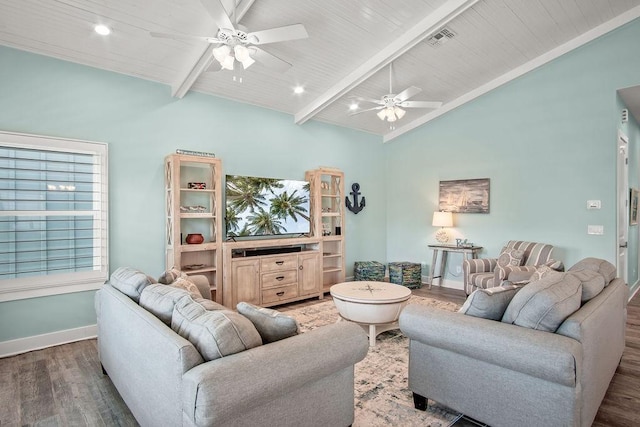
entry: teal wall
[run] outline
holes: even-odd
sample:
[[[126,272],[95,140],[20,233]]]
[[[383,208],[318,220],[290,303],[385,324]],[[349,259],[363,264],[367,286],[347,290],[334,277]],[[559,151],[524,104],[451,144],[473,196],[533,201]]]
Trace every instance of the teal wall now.
[[[156,276],[164,269],[163,157],[179,148],[214,152],[223,160],[225,172],[302,179],[305,170],[328,165],[345,170],[347,188],[359,181],[368,207],[357,215],[346,213],[347,266],[358,260],[431,262],[427,245],[435,240],[430,218],[437,205],[439,180],[486,178],[491,180],[491,214],[455,214],[454,235],[484,246],[483,256],[496,255],[507,240],[518,239],[548,242],[556,247],[554,256],[569,265],[590,255],[615,262],[616,245],[615,230],[616,211],[615,188],[616,139],[620,110],[616,89],[640,84],[640,59],[634,42],[640,38],[640,22],[633,22],[384,145],[376,136],[311,121],[298,127],[289,115],[192,92],[180,100],[171,97],[167,86],[6,48],[0,46],[0,130],[108,142],[110,153],[110,269],[130,265]],[[96,323],[92,303],[93,291],[73,294],[0,303],[0,342]],[[634,162],[638,162],[638,123],[629,129],[634,145]],[[588,236],[587,224],[602,224],[606,233],[602,236]],[[602,210],[587,211],[586,200],[601,199]]]
[[[438,204],[438,182],[442,180],[490,178],[490,214],[454,214],[454,234],[484,247],[481,256],[496,256],[504,244],[511,239],[546,242],[555,245],[554,257],[570,266],[588,255],[616,262],[616,142],[620,111],[617,101],[616,89],[640,84],[640,56],[630,54],[637,51],[637,42],[640,38],[640,21],[635,21],[555,60],[385,145],[387,180],[387,259],[404,259],[430,263],[431,255],[426,245],[434,241],[435,228],[431,226],[431,216]],[[604,236],[587,235],[587,224],[604,225]],[[602,201],[602,210],[586,210],[586,200],[597,199]],[[452,277],[450,268],[449,279],[461,281],[463,276]],[[461,258],[454,258],[452,264],[461,264]]]
[[[244,174],[304,180],[304,171],[321,166],[337,167],[344,171],[347,187],[358,181],[367,200],[367,208],[356,216],[348,212],[346,220],[347,266],[359,259],[386,259],[385,211],[382,143],[379,137],[312,121],[300,127],[294,124],[292,116],[197,93],[190,93],[183,99],[171,98],[169,86],[163,85],[7,48],[0,46],[0,130],[106,142],[109,146],[110,215],[110,269],[128,264],[157,277],[164,268],[164,221],[163,158],[178,148],[212,152],[222,159],[225,173]],[[93,291],[75,294],[0,303],[0,342],[13,339],[94,324]]]

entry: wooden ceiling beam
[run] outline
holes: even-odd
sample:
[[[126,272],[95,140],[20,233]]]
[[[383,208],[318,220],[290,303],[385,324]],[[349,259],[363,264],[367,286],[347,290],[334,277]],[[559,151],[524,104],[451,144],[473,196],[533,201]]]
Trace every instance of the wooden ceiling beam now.
[[[295,124],[302,124],[308,120],[366,80],[378,71],[412,48],[417,44],[431,35],[479,1],[480,0],[449,0],[397,38],[386,47],[353,71],[295,114]]]

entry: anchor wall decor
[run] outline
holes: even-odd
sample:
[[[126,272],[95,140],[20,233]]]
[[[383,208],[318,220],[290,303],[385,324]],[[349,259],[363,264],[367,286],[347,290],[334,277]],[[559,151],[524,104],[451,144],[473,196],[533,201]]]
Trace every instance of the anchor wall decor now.
[[[361,193],[360,192],[360,185],[357,183],[353,183],[351,187],[353,191],[350,192],[353,198],[353,204],[349,198],[350,197],[345,197],[345,201],[347,209],[348,209],[355,214],[359,213],[365,206],[365,196],[362,197],[360,203],[358,203],[358,197]]]

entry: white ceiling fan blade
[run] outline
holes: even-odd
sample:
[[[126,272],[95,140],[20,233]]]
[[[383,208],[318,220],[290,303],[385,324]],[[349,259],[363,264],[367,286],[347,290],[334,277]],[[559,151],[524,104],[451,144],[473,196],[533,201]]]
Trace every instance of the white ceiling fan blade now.
[[[384,102],[382,101],[383,100],[370,98],[355,96],[349,98],[352,99],[353,99],[358,101],[376,103],[374,104],[384,105]]]
[[[202,5],[207,11],[212,18],[215,24],[221,29],[229,29],[234,30],[235,28],[225,9],[220,0],[200,0]]]
[[[410,86],[410,87],[401,92],[394,97],[394,100],[396,103],[405,101],[410,98],[414,96],[422,91],[423,90],[419,88],[414,86]]]
[[[153,37],[160,38],[164,38],[178,40],[195,41],[193,40],[204,41],[210,43],[221,43],[223,42],[214,37],[196,36],[189,35],[173,34],[157,32],[150,32],[149,34]]]
[[[397,104],[395,104],[401,107],[408,108],[428,108],[435,109],[440,107],[444,104],[441,102],[419,101],[405,101]]]
[[[360,110],[352,112],[349,113],[350,116],[356,115],[362,113],[376,110],[380,110],[386,107],[382,106],[379,106],[377,107],[370,108],[368,109]]]
[[[250,43],[257,45],[292,40],[307,38],[308,34],[305,28],[302,24],[292,24],[294,25],[285,26],[248,33],[247,37]]]
[[[259,48],[255,47],[249,48],[250,54],[252,58],[270,68],[277,71],[284,72],[288,70],[291,66],[293,65]]]

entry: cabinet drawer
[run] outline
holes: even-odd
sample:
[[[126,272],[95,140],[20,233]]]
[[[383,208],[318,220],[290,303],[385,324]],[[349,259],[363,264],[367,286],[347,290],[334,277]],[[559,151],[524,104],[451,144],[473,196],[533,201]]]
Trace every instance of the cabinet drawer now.
[[[262,304],[267,304],[294,298],[298,296],[298,290],[296,284],[292,284],[292,285],[273,288],[265,289],[262,290]]]
[[[267,273],[262,274],[262,278],[261,283],[263,288],[267,288],[271,287],[287,285],[292,284],[297,284],[298,277],[297,276],[297,270],[288,270],[286,271],[282,271]]]
[[[297,269],[298,266],[297,255],[286,255],[284,256],[278,256],[261,259],[261,272],[267,272],[284,270]]]

